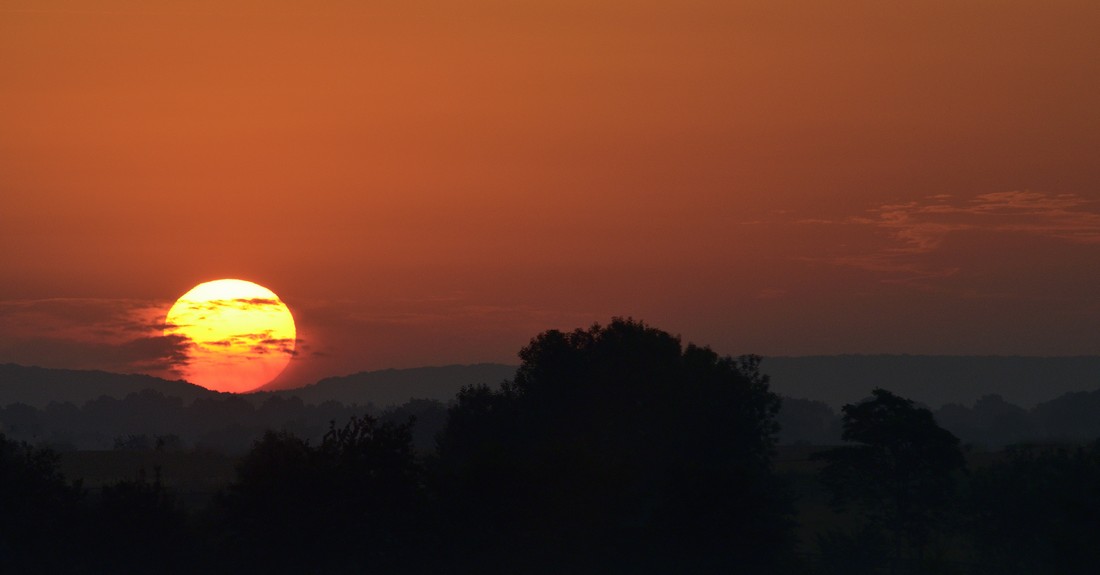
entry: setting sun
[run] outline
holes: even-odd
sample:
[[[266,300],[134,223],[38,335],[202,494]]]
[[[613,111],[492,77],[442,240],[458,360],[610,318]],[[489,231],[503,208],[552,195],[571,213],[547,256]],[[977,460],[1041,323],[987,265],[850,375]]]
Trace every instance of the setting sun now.
[[[255,283],[234,279],[224,279],[199,284],[178,299],[167,314],[165,336],[181,336],[189,340],[188,362],[182,369],[186,380],[212,390],[237,393],[252,391],[271,381],[283,371],[295,352],[296,330],[292,314],[274,292]]]

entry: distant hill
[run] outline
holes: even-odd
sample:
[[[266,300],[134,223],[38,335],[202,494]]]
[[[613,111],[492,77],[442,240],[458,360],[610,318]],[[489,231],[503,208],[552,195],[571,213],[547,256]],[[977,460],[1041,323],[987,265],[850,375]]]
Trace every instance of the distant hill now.
[[[935,408],[947,403],[970,405],[986,394],[999,394],[1009,403],[1029,408],[1069,392],[1100,390],[1100,356],[1058,357],[984,356],[859,355],[768,357],[762,361],[761,371],[771,376],[772,390],[787,396],[819,400],[835,408],[866,398],[874,387],[882,387]]]
[[[306,387],[272,392],[262,392],[245,396],[256,404],[271,396],[298,397],[308,404],[318,404],[332,400],[342,403],[364,405],[372,403],[379,407],[403,404],[411,398],[434,399],[447,402],[464,386],[483,383],[494,386],[514,375],[516,367],[498,364],[476,364],[369,371],[343,376],[326,378]],[[22,403],[42,408],[51,402],[69,402],[79,405],[102,396],[122,398],[145,389],[153,389],[167,396],[182,398],[186,404],[200,397],[216,397],[224,395],[181,380],[171,381],[146,375],[119,374],[100,371],[57,369],[23,366],[15,364],[0,364],[0,406]]]
[[[495,387],[503,380],[513,378],[517,366],[494,364],[475,364],[403,369],[390,369],[361,372],[344,376],[325,378],[312,385],[301,388],[262,393],[257,395],[268,394],[298,397],[308,404],[317,404],[332,400],[347,404],[363,404],[372,403],[379,407],[403,404],[411,398],[439,400],[445,402],[453,398],[464,385],[485,384]]]
[[[23,366],[15,364],[0,364],[0,406],[16,403],[23,403],[41,408],[52,402],[69,402],[79,406],[88,401],[103,396],[120,398],[145,389],[154,389],[168,396],[178,397],[189,403],[198,397],[215,397],[217,393],[181,380],[172,381],[141,374],[119,374],[100,371],[57,369]]]
[[[971,406],[984,395],[999,394],[1006,401],[1028,409],[1069,392],[1086,392],[1100,389],[1100,356],[1044,357],[863,355],[766,357],[761,364],[762,371],[771,376],[772,390],[784,396],[822,401],[834,409],[866,397],[874,387],[882,387],[935,408],[951,402]],[[516,367],[497,363],[367,371],[344,376],[326,378],[303,388],[253,394],[245,397],[257,403],[271,396],[298,397],[308,404],[318,404],[328,401],[364,405],[371,403],[380,408],[404,403],[411,398],[450,400],[464,385],[487,384],[493,387],[514,375]],[[41,408],[52,401],[80,404],[103,395],[119,398],[144,389],[154,389],[168,396],[181,397],[187,404],[197,398],[221,395],[181,380],[171,381],[144,375],[125,375],[96,371],[62,370],[0,363],[0,406],[21,402]]]

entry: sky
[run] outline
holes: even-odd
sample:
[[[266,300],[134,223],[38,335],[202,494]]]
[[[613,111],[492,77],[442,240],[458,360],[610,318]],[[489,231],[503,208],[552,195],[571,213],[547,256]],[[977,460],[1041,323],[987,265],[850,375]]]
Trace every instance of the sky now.
[[[273,386],[289,387],[359,370],[484,362],[517,363],[517,351],[539,332],[633,317],[724,354],[799,355],[853,353],[1078,355],[1100,353],[1100,161],[1100,3],[1085,1],[644,0],[244,1],[0,1],[0,362],[173,375],[187,356],[178,339],[163,335],[165,313],[175,300],[200,282],[223,278],[247,279],[273,290],[295,315],[299,339],[295,358]]]

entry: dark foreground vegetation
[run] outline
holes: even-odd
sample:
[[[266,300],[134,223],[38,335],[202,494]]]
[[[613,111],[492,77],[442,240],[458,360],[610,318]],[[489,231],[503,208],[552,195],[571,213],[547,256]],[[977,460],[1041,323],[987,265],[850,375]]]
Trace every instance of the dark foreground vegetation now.
[[[0,437],[0,573],[497,573],[504,574],[625,573],[1094,573],[1100,553],[1100,444],[1016,446],[995,454],[967,452],[927,409],[880,388],[836,417],[812,404],[797,404],[806,436],[834,432],[844,441],[835,446],[776,449],[781,399],[771,391],[754,358],[729,359],[637,322],[616,320],[604,328],[539,334],[523,351],[515,378],[496,387],[465,387],[448,409],[429,401],[373,414],[333,404],[263,435],[237,457],[224,456],[156,426],[153,433],[115,435],[114,452],[148,464],[125,478],[84,482],[60,472],[81,459],[22,441]],[[170,463],[184,459],[203,470],[189,480],[210,490],[204,498],[185,488]],[[235,412],[248,422],[264,411],[274,422],[276,409],[305,410],[305,405],[277,403]],[[185,408],[155,394],[133,399],[180,412]],[[335,421],[318,431],[321,414]],[[127,429],[118,422],[105,433]]]

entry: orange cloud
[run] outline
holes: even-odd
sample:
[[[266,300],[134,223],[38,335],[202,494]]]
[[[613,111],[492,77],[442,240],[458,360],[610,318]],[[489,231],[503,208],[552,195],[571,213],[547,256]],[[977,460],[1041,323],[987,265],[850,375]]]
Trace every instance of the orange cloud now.
[[[866,250],[825,258],[832,263],[881,273],[890,276],[882,281],[906,283],[950,276],[958,272],[959,268],[937,264],[931,256],[946,250],[945,241],[952,236],[963,232],[982,234],[1026,234],[1086,245],[1100,245],[1100,204],[1073,194],[1054,195],[1028,191],[1012,191],[984,194],[965,200],[944,194],[929,196],[921,200],[902,203],[885,204],[868,210],[868,214],[841,220],[802,220],[802,224],[828,224],[853,225],[887,232],[884,241],[870,243]]]
[[[1100,243],[1100,213],[1092,210],[1098,203],[1073,194],[1052,195],[1027,191],[982,194],[963,204],[950,204],[950,196],[940,195],[902,204],[888,204],[872,209],[870,217],[852,218],[853,222],[891,230],[902,245],[895,248],[899,252],[923,253],[937,248],[947,234],[968,229],[990,233],[1024,233],[1047,236],[1082,243]]]

